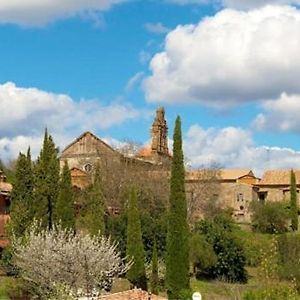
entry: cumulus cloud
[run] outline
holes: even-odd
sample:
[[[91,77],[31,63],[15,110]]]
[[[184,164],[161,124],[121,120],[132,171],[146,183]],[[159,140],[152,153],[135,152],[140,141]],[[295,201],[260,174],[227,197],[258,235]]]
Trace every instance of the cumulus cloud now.
[[[72,17],[80,14],[86,17],[90,17],[95,18],[95,13],[110,9],[113,5],[127,1],[125,0],[53,0],[45,0],[41,1],[37,0],[0,0],[0,23],[11,23],[26,26],[42,26],[58,19],[62,19]]]
[[[277,169],[300,168],[300,152],[292,149],[276,147],[259,146],[255,145],[250,132],[241,128],[230,127],[219,129],[214,128],[204,129],[197,125],[192,125],[188,131],[184,140],[184,146],[185,154],[188,160],[193,167],[209,166],[216,163],[222,167],[227,168],[249,168],[255,170],[256,173],[260,175],[267,169]]]
[[[254,121],[254,125],[256,129],[263,130],[269,130],[283,132],[300,132],[300,121],[299,117],[300,113],[300,94],[289,95],[284,93],[276,100],[268,100],[263,102],[262,107],[264,112],[259,114]]]
[[[113,103],[109,105],[102,105],[99,101],[93,100],[82,100],[77,102],[67,95],[51,93],[34,88],[27,88],[17,87],[12,81],[4,84],[0,85],[0,109],[1,113],[0,124],[0,157],[15,157],[19,151],[23,151],[31,144],[35,153],[39,146],[44,129],[46,126],[56,139],[56,143],[61,146],[65,146],[73,138],[84,131],[89,130],[96,131],[100,129],[107,129],[113,126],[119,125],[130,119],[135,119],[145,115],[146,113],[138,110],[126,103]]]
[[[248,101],[276,98],[283,92],[292,93],[300,92],[300,87],[298,80],[300,73],[300,62],[298,58],[300,51],[300,12],[296,8],[285,6],[266,6],[266,7],[247,12],[228,9],[221,11],[214,16],[205,18],[196,25],[179,26],[168,34],[165,40],[164,51],[156,54],[152,59],[150,65],[151,74],[144,82],[146,98],[149,102],[187,103],[197,102],[212,106],[226,106]]]

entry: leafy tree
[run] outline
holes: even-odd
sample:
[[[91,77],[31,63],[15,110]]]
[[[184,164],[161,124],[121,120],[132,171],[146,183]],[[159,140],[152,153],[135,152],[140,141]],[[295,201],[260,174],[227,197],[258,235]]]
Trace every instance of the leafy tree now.
[[[32,221],[33,217],[32,205],[33,193],[33,176],[32,163],[31,158],[30,149],[28,149],[27,156],[21,153],[20,153],[16,164],[15,181],[13,185],[13,189],[11,195],[11,202],[10,213],[11,219],[10,223],[9,228],[15,235],[19,237],[23,235],[25,231],[30,225]]]
[[[145,260],[144,249],[142,238],[141,226],[140,217],[138,209],[136,190],[133,186],[130,191],[130,194],[127,211],[127,245],[126,252],[129,259],[133,258],[133,264],[131,268],[127,273],[127,277],[130,282],[135,286],[139,287],[145,290],[147,289],[147,283],[145,271],[144,260]]]
[[[285,203],[281,202],[268,202],[264,203],[258,202],[254,202],[251,204],[252,216],[252,226],[253,230],[263,233],[270,233],[270,234],[287,232],[288,228],[288,223],[290,216],[289,212]]]
[[[297,195],[297,191],[296,178],[295,174],[293,170],[291,170],[290,181],[290,202],[291,220],[291,226],[293,231],[299,230],[298,229],[298,214]]]
[[[181,121],[179,115],[176,120],[174,133],[173,156],[171,172],[170,195],[167,242],[166,265],[166,284],[168,296],[169,299],[179,299],[181,290],[189,289],[189,229],[187,221],[187,206],[185,192],[185,172],[182,146],[181,125]]]
[[[239,282],[243,283],[247,282],[247,271],[245,270],[246,258],[241,244],[235,237],[232,231],[233,231],[234,226],[227,216],[219,215],[212,219],[208,220],[204,220],[200,222],[198,229],[204,235],[207,242],[211,244],[217,257],[217,263],[208,270],[208,274],[212,277],[223,279],[230,282]]]
[[[59,173],[60,171],[58,155],[58,149],[56,148],[52,138],[46,130],[45,133],[43,144],[41,151],[36,163],[34,172],[35,178],[34,183],[35,183],[33,208],[34,212],[34,217],[41,222],[41,228],[45,228],[52,229],[54,218],[53,214],[57,199],[59,190]]]
[[[83,222],[85,228],[90,234],[94,236],[100,234],[98,232],[105,233],[104,209],[104,198],[102,190],[101,176],[100,171],[100,167],[98,163],[95,168],[93,184],[87,189],[86,194],[85,202],[83,204],[82,214],[81,218]]]
[[[56,223],[60,223],[63,228],[75,229],[75,219],[74,198],[72,185],[71,178],[71,174],[67,163],[66,161],[62,171],[59,192],[55,207],[55,211],[54,215],[55,217]]]
[[[158,294],[159,290],[159,284],[158,267],[158,255],[157,251],[156,240],[154,243],[152,257],[152,264],[151,281],[151,292],[154,294]]]

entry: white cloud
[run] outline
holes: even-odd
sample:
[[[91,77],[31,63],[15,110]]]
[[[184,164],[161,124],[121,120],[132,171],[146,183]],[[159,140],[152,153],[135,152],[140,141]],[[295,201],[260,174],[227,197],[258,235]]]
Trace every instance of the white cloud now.
[[[145,26],[146,30],[152,33],[158,34],[162,34],[166,33],[170,31],[170,28],[169,28],[165,26],[160,22],[156,23],[146,23]]]
[[[268,5],[298,5],[300,4],[300,0],[166,0],[167,2],[176,4],[180,5],[184,5],[197,4],[201,5],[206,4],[216,4],[221,5],[224,7],[232,8],[237,9],[251,9],[261,7]]]
[[[239,9],[250,9],[258,7],[261,7],[269,4],[284,5],[296,5],[300,4],[300,0],[223,0],[222,2],[225,7],[227,7]]]
[[[292,93],[300,92],[300,86],[298,82],[300,75],[300,62],[299,58],[300,48],[300,12],[296,8],[284,6],[267,6],[263,8],[247,12],[226,9],[211,17],[204,18],[198,25],[179,26],[168,34],[166,38],[164,51],[156,54],[152,59],[150,65],[152,75],[145,79],[144,86],[146,97],[149,102],[188,103],[197,102],[212,106],[226,106],[246,101],[276,98],[283,92]]]
[[[138,72],[130,78],[127,83],[125,88],[126,92],[130,92],[139,82],[140,84],[140,82],[144,76],[144,72]]]
[[[15,157],[20,150],[24,151],[30,143],[35,153],[39,145],[45,127],[47,127],[56,139],[56,143],[62,147],[71,141],[74,137],[87,130],[96,131],[100,129],[107,129],[113,126],[119,125],[130,119],[135,119],[146,115],[146,112],[140,111],[125,103],[112,103],[106,106],[95,100],[82,100],[77,102],[67,95],[50,93],[34,88],[23,88],[17,87],[12,81],[4,84],[0,85],[0,109],[1,113],[0,124],[0,158]]]
[[[114,5],[125,1],[127,0],[8,0],[0,0],[0,23],[11,23],[26,26],[42,26],[58,19],[62,19],[72,17],[80,14],[89,17],[95,18],[94,12],[95,13],[110,9]]]
[[[300,132],[300,117],[299,119],[300,111],[300,94],[290,95],[284,93],[276,100],[268,100],[263,102],[262,107],[264,112],[259,114],[254,121],[254,125],[256,129],[262,130],[266,130],[286,132],[290,131],[295,132]]]
[[[194,125],[190,127],[184,140],[185,155],[192,165],[195,167],[209,166],[216,163],[222,167],[229,168],[249,168],[254,170],[260,176],[265,169],[294,168],[300,168],[300,152],[292,149],[276,147],[259,146],[255,145],[250,132],[240,128],[230,127],[219,129],[214,128],[204,129],[198,125]]]

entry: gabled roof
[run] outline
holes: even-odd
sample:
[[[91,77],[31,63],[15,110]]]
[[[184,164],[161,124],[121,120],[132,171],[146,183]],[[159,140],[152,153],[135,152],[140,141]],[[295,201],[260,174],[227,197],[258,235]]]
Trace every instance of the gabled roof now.
[[[248,176],[255,177],[252,171],[253,170],[247,169],[221,169],[220,173],[221,179],[226,180],[236,180],[243,177]]]
[[[85,177],[89,175],[84,171],[79,168],[75,167],[74,167],[69,171],[71,172],[71,176],[74,177]]]
[[[101,143],[106,147],[115,152],[118,153],[118,152],[105,142],[94,134],[89,131],[86,131],[77,138],[71,143],[67,146],[65,148],[62,152],[62,155],[70,148],[75,144],[85,137],[85,136],[89,135],[96,139],[97,141]]]
[[[261,180],[258,184],[259,185],[290,185],[290,178],[291,170],[269,170],[265,171]],[[297,184],[300,184],[300,170],[294,170],[296,176],[296,180]]]

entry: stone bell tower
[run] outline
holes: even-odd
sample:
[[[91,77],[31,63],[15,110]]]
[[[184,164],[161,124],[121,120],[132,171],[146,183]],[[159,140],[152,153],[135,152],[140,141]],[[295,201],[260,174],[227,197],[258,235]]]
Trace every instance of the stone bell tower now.
[[[163,107],[161,107],[156,110],[156,116],[153,123],[151,131],[152,142],[151,143],[151,150],[152,154],[169,155],[168,146],[168,130],[167,123],[165,119],[165,111]]]

